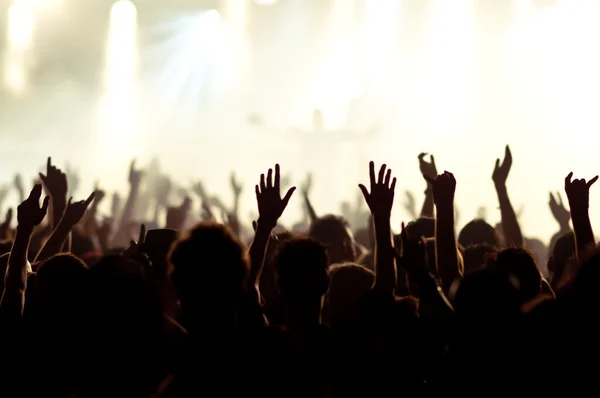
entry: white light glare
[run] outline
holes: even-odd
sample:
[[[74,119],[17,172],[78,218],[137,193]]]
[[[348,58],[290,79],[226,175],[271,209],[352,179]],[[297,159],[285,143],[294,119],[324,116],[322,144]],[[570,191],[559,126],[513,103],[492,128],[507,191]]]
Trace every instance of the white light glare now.
[[[255,0],[255,3],[259,5],[263,5],[268,6],[273,5],[277,3],[277,0]]]

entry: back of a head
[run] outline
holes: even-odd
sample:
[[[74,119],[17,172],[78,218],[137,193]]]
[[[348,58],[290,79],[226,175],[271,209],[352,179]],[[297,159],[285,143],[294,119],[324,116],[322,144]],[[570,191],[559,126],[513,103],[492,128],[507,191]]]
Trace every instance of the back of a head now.
[[[47,301],[60,297],[66,298],[80,292],[88,276],[88,268],[82,260],[70,254],[58,254],[41,263],[37,270],[37,296],[41,302]]]
[[[278,253],[275,264],[275,268],[277,276],[277,286],[284,300],[301,300],[305,298],[314,298],[323,296],[327,291],[329,283],[329,278],[327,272],[329,262],[325,248],[317,242],[310,239],[294,239],[283,244]]]
[[[244,285],[248,270],[248,260],[246,250],[240,242],[226,226],[212,223],[201,223],[174,243],[169,254],[170,270],[170,277],[179,296],[180,300],[213,298],[217,300],[238,301],[244,292]]]
[[[549,262],[548,263],[548,269],[552,276],[552,284],[555,286],[562,276],[568,262],[575,254],[575,237],[573,232],[568,232],[557,239],[553,247]]]
[[[468,273],[483,269],[487,261],[488,257],[493,256],[498,252],[486,244],[476,245],[467,247],[463,252],[463,256],[465,272]]]
[[[177,239],[178,235],[177,231],[170,229],[164,228],[160,229],[148,230],[145,241],[145,250],[153,266],[159,276],[163,278],[167,276],[167,258],[170,248]]]
[[[511,248],[512,249],[506,249],[498,253],[495,259],[488,264],[494,267],[498,267],[503,271],[513,275],[517,278],[520,286],[520,294],[522,302],[524,302],[532,299],[540,293],[541,289],[542,276],[533,256],[528,250]]]
[[[422,237],[427,239],[435,237],[435,221],[433,218],[425,217],[421,217],[417,219],[408,223],[405,227],[405,231],[408,239],[421,239]]]
[[[330,283],[327,295],[327,314],[330,322],[334,327],[348,325],[354,322],[358,316],[359,304],[362,299],[371,289],[374,283],[374,273],[365,267],[354,263],[333,265],[329,270]]]
[[[500,246],[500,241],[493,226],[492,226],[482,219],[475,219],[465,225],[459,234],[458,240],[461,246],[465,248],[472,246],[485,244],[492,248],[498,249]]]
[[[455,314],[458,320],[470,322],[500,322],[517,319],[520,313],[520,301],[518,280],[513,276],[498,269],[483,269],[467,275],[454,288],[455,292],[453,303]]]
[[[309,237],[327,248],[330,264],[354,261],[356,256],[352,234],[346,221],[340,217],[332,215],[327,215],[316,220],[311,226],[309,232]]]

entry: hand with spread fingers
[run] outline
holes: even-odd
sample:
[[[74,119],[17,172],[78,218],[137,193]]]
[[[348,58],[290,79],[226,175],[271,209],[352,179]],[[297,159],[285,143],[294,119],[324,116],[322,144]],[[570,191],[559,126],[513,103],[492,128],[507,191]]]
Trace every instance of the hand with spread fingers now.
[[[286,207],[296,188],[296,187],[289,188],[285,195],[281,198],[280,187],[281,177],[279,164],[276,163],[274,177],[273,170],[269,169],[266,177],[261,173],[260,184],[255,186],[255,191],[258,204],[259,216],[258,224],[264,223],[268,226],[274,228]]]
[[[396,178],[391,178],[392,170],[387,168],[387,167],[384,163],[380,168],[377,179],[376,180],[374,163],[372,160],[369,165],[370,171],[370,192],[363,184],[359,184],[359,187],[371,212],[375,218],[390,218],[394,199],[396,182]]]
[[[130,186],[138,188],[140,184],[143,177],[143,171],[139,169],[136,169],[136,161],[137,160],[133,159],[130,164],[129,174],[128,179]]]
[[[583,209],[587,210],[589,207],[589,191],[592,185],[598,180],[598,176],[593,177],[589,182],[584,179],[578,179],[572,180],[573,173],[571,172],[565,179],[565,189],[571,209]]]
[[[549,198],[549,206],[552,213],[555,219],[559,224],[562,229],[567,229],[571,218],[569,210],[565,208],[560,192],[556,192],[556,196],[550,191]]]
[[[68,202],[67,207],[63,216],[63,221],[73,226],[79,223],[79,222],[84,216],[86,211],[94,199],[96,194],[95,191],[84,201],[73,202],[71,197]]]
[[[422,175],[425,179],[425,180],[429,182],[429,179],[435,179],[438,174],[434,156],[430,154],[430,162],[427,162],[424,157],[428,155],[427,153],[420,153],[418,157],[419,161],[420,170]]]

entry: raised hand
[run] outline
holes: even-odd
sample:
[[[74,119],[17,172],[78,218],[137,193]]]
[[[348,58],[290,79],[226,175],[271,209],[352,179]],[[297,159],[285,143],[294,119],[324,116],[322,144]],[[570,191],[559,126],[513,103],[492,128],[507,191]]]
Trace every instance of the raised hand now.
[[[418,157],[420,169],[421,173],[426,180],[429,181],[428,179],[434,179],[438,176],[437,168],[435,162],[434,156],[430,154],[430,162],[425,161],[425,156],[427,156],[427,153],[420,153]]]
[[[171,180],[168,176],[164,175],[158,178],[155,188],[155,197],[157,202],[159,206],[166,207],[168,206],[168,199],[173,185]]]
[[[550,197],[549,202],[549,206],[552,213],[555,219],[559,224],[562,227],[568,226],[570,219],[570,211],[565,208],[560,192],[557,192],[555,197],[551,191],[548,197]]]
[[[29,196],[17,209],[17,216],[19,227],[24,227],[30,229],[32,229],[41,223],[45,216],[46,216],[50,197],[45,197],[42,206],[39,206],[39,202],[42,192],[42,186],[38,184],[34,186]]]
[[[412,218],[410,219],[414,219],[418,218],[416,207],[416,202],[414,196],[409,190],[405,191],[405,199],[403,203],[403,206],[405,210],[409,215]]]
[[[377,181],[375,177],[375,168],[374,163],[372,160],[369,165],[370,173],[370,193],[363,184],[359,184],[359,187],[371,212],[375,218],[381,217],[388,218],[390,217],[394,199],[396,181],[396,178],[391,178],[392,169],[387,169],[387,167],[384,163],[380,168]]]
[[[76,225],[83,217],[87,209],[94,199],[96,194],[95,190],[85,201],[72,202],[72,196],[69,200],[62,221],[67,223],[72,226]]]
[[[588,183],[585,179],[578,179],[572,180],[573,173],[571,172],[565,179],[565,189],[569,202],[571,210],[580,210],[578,209],[587,210],[589,207],[589,188],[598,180],[598,176],[593,177]]]
[[[230,185],[232,189],[233,193],[235,197],[239,197],[243,189],[243,187],[241,183],[237,178],[235,173],[232,173],[230,179]]]
[[[445,171],[444,173],[439,175],[435,180],[433,179],[427,178],[428,182],[432,184],[433,190],[434,203],[438,206],[445,205],[452,205],[454,200],[454,196],[456,187],[456,181],[452,173]]]
[[[191,188],[196,195],[203,201],[205,201],[209,199],[206,191],[201,181],[196,181],[198,182],[193,183]]]
[[[502,163],[500,163],[500,159],[497,159],[492,177],[492,179],[496,185],[503,185],[506,183],[510,170],[512,166],[512,155],[508,144],[505,148],[505,154]]]
[[[302,184],[301,187],[301,191],[302,195],[306,197],[309,196],[312,189],[313,182],[312,173],[308,173],[305,180]]]
[[[140,254],[144,253],[145,250],[146,228],[145,224],[141,223],[139,234],[137,241],[131,240],[129,248],[123,252],[123,256],[128,258],[136,256]]]
[[[275,227],[278,220],[287,206],[291,197],[296,189],[296,187],[291,187],[282,199],[280,192],[280,184],[281,180],[279,164],[275,164],[275,175],[273,178],[273,170],[269,168],[266,178],[262,173],[260,179],[260,184],[255,186],[255,191],[258,205],[259,215],[259,224],[264,223],[271,227]]]
[[[24,192],[24,188],[21,175],[20,174],[16,174],[13,181],[14,187],[16,188],[20,195],[24,195],[23,192]]]
[[[139,169],[136,169],[135,164],[136,166],[136,161],[137,160],[133,159],[130,164],[129,174],[128,178],[129,184],[133,187],[139,187],[140,184],[143,176],[143,171]]]
[[[66,174],[62,172],[62,170],[53,165],[51,157],[47,157],[46,174],[40,173],[38,174],[48,194],[54,201],[61,200],[65,200],[68,190],[68,183]]]

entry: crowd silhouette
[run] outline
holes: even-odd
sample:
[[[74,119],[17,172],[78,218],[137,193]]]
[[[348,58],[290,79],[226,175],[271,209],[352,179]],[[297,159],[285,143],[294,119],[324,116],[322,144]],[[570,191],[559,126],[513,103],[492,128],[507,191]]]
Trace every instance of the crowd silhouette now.
[[[422,210],[412,221],[393,229],[390,221],[398,181],[387,165],[365,164],[366,183],[357,183],[362,203],[346,202],[344,215],[321,215],[311,203],[311,180],[286,190],[279,164],[256,178],[257,217],[251,228],[240,221],[239,206],[242,184],[232,175],[233,207],[209,195],[200,182],[191,188],[198,200],[187,197],[187,190],[177,192],[184,199],[174,208],[168,200],[177,188],[156,164],[143,171],[132,162],[128,176],[129,192],[125,200],[113,195],[110,219],[99,218],[98,205],[108,196],[98,187],[83,201],[72,200],[78,180],[75,171],[64,173],[49,160],[30,192],[20,176],[14,179],[21,203],[14,213],[10,208],[0,228],[0,265],[6,269],[0,304],[0,330],[4,347],[0,385],[5,396],[94,397],[167,397],[226,396],[235,394],[287,397],[401,396],[430,391],[490,394],[497,392],[583,391],[593,383],[598,342],[596,275],[600,275],[600,259],[588,213],[590,189],[598,178],[574,180],[571,172],[563,181],[569,209],[563,205],[560,193],[550,193],[549,209],[560,226],[548,247],[540,249],[524,238],[506,186],[513,160],[507,145],[503,160],[497,159],[492,175],[501,214],[500,227],[475,218],[456,234],[454,196],[461,183],[450,171],[439,173],[433,156],[418,155],[418,164],[426,186]],[[306,218],[288,229],[279,222],[290,201],[301,196]]]

